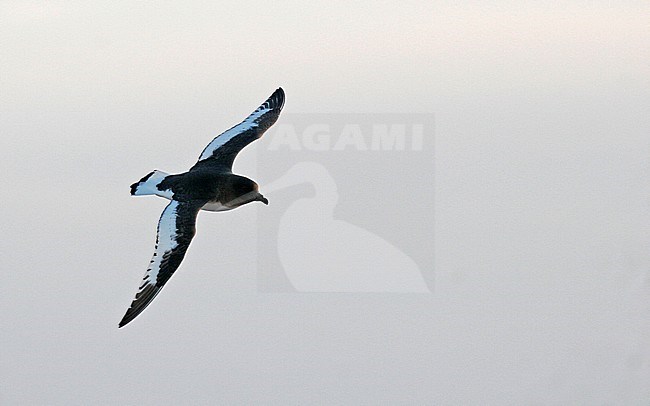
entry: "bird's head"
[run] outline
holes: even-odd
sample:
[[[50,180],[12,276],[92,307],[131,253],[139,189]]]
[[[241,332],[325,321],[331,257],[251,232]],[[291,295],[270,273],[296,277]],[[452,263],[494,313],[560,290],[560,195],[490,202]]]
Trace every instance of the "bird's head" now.
[[[259,187],[257,183],[243,176],[233,176],[230,191],[231,196],[228,199],[227,205],[233,207],[237,207],[241,205],[255,201],[259,201],[267,205],[269,204],[268,199],[263,196],[259,191]]]

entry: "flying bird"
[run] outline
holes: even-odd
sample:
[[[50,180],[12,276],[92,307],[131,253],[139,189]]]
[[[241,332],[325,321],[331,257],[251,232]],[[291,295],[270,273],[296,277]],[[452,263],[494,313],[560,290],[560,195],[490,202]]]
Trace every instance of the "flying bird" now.
[[[275,123],[284,105],[285,95],[282,88],[278,88],[269,98],[242,122],[214,138],[202,152],[196,164],[188,172],[171,175],[158,170],[153,171],[131,186],[131,195],[156,195],[171,201],[162,212],[158,225],[155,251],[134,300],[121,321],[119,327],[126,325],[141,313],[153,300],[180,265],[195,234],[195,223],[199,210],[216,211],[227,211],[251,202],[258,201],[268,205],[268,201],[258,190],[258,184],[251,179],[232,173],[232,166],[236,156],[243,148],[263,135],[265,131]]]

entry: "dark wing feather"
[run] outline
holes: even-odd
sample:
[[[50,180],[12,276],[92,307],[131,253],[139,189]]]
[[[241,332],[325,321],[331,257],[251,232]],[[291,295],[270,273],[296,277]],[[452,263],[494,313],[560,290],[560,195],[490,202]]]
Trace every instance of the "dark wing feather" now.
[[[173,199],[162,213],[158,225],[156,244],[155,252],[138,291],[130,307],[119,324],[119,328],[126,325],[143,311],[152,301],[179,266],[185,255],[191,241],[195,234],[195,224],[197,213],[205,202],[192,201],[180,202]]]
[[[285,95],[282,88],[278,88],[266,101],[243,121],[239,124],[233,127],[214,138],[206,147],[203,151],[198,161],[191,170],[198,168],[209,167],[213,167],[224,168],[230,170],[235,158],[239,151],[252,142],[262,136],[264,132],[276,122],[283,107],[285,99]]]

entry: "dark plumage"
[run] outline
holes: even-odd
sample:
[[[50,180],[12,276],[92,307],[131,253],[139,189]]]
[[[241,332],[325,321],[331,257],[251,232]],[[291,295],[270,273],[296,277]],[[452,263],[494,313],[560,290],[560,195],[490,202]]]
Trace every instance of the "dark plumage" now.
[[[135,298],[118,326],[123,327],[143,311],[152,301],[179,266],[195,233],[195,222],[199,210],[218,211],[226,211],[254,201],[259,201],[268,204],[268,200],[258,191],[258,185],[248,177],[232,174],[232,166],[236,156],[244,147],[262,136],[267,129],[276,122],[284,104],[284,92],[280,87],[257,109],[242,122],[216,137],[203,151],[197,163],[187,172],[175,175],[170,175],[158,170],[153,171],[131,186],[131,195],[158,195],[171,201],[161,215],[158,226],[155,252]]]

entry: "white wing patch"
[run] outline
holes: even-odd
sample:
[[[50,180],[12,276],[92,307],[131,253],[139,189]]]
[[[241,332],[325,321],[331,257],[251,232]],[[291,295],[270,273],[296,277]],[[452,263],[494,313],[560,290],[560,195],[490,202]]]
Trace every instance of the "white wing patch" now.
[[[219,135],[212,140],[203,151],[199,159],[199,161],[210,158],[217,149],[236,136],[248,130],[258,127],[258,123],[255,121],[266,113],[273,110],[262,105],[261,107],[256,110],[244,120],[244,121]]]
[[[141,291],[147,284],[156,285],[156,281],[165,253],[172,250],[178,246],[176,239],[177,235],[177,228],[176,224],[178,201],[172,200],[168,206],[164,210],[159,220],[156,247],[153,257],[143,279],[143,283],[140,288]]]

